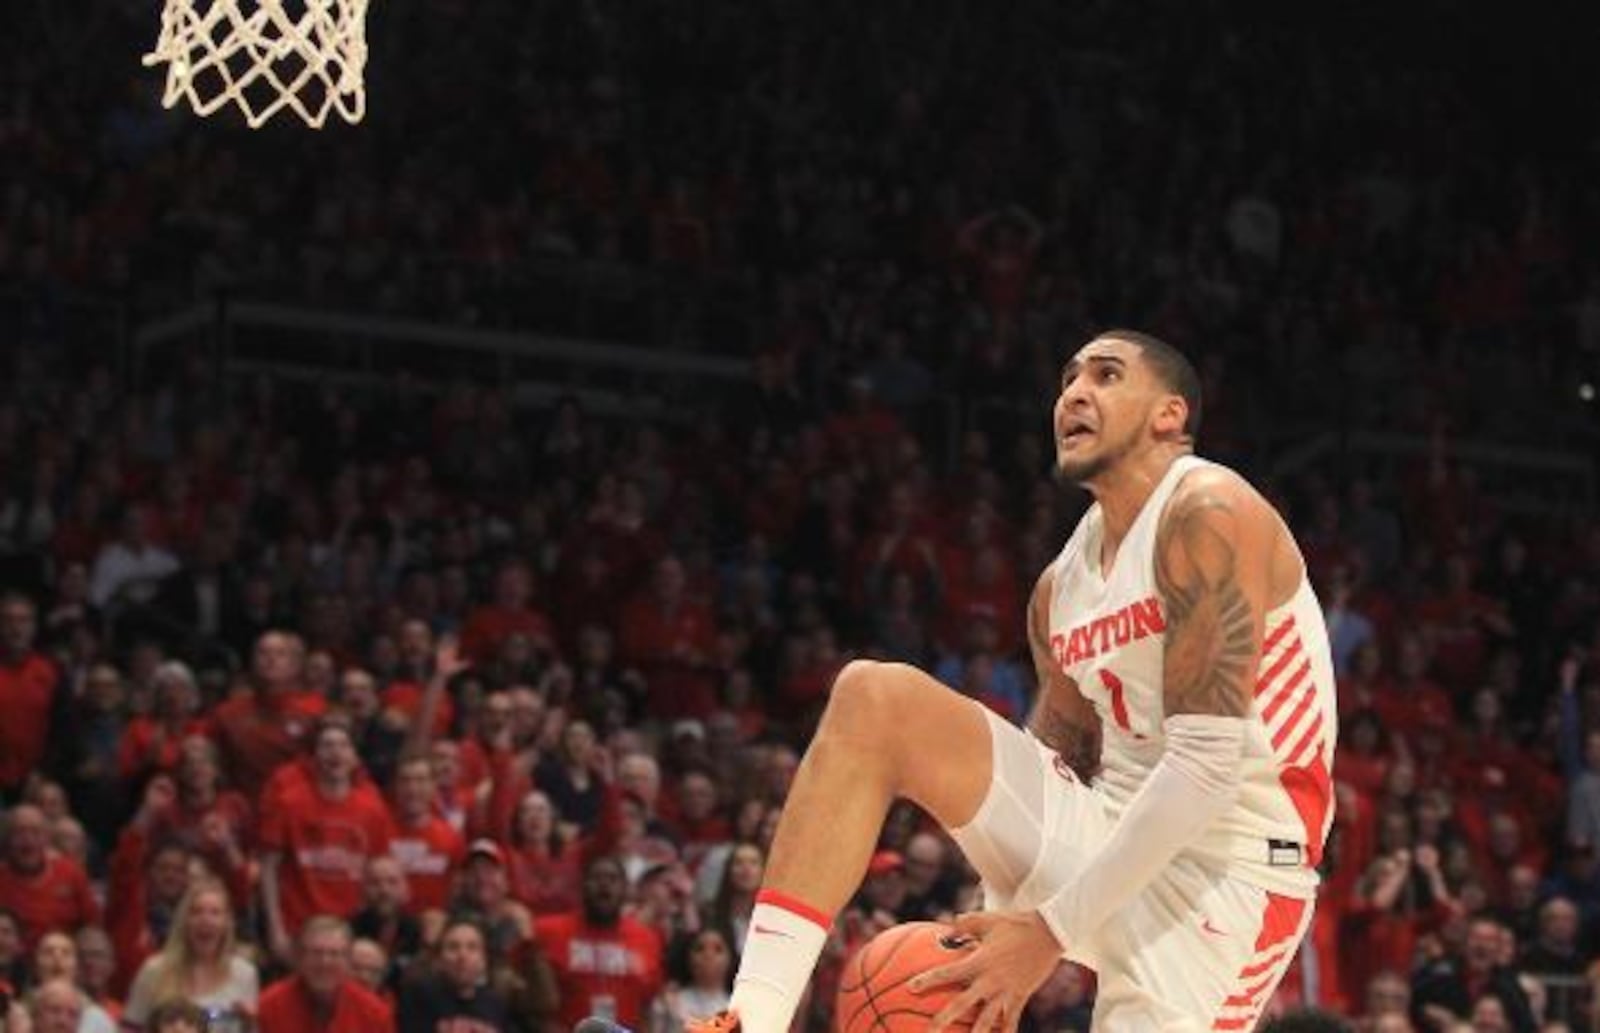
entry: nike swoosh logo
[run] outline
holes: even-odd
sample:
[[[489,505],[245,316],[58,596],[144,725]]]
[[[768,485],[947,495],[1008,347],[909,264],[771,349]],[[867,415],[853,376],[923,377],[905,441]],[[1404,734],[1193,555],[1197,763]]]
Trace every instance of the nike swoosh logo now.
[[[793,939],[794,935],[783,930],[762,925],[756,924],[753,928],[754,932],[759,935],[770,935]]]
[[[1208,917],[1201,922],[1201,928],[1206,932],[1214,936],[1223,937],[1227,936],[1227,933],[1213,925]]]

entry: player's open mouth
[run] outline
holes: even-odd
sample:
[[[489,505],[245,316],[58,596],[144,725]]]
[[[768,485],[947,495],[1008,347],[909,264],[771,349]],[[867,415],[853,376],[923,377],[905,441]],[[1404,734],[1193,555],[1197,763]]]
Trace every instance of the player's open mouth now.
[[[1093,430],[1086,425],[1080,423],[1071,425],[1065,428],[1059,438],[1059,443],[1064,446],[1071,444],[1080,439],[1085,438],[1093,434]]]

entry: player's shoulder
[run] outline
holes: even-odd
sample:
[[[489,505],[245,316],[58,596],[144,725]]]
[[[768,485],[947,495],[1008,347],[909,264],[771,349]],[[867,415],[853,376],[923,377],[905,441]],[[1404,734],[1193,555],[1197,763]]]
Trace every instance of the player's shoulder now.
[[[1275,508],[1258,489],[1239,473],[1225,466],[1210,461],[1199,464],[1182,474],[1168,499],[1161,515],[1160,526],[1208,518],[1225,519],[1242,531],[1263,531],[1276,528],[1279,524]]]

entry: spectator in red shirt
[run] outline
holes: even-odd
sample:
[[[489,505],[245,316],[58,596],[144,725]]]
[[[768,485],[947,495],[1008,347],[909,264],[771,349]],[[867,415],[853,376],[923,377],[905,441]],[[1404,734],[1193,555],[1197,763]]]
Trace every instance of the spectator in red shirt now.
[[[1502,604],[1476,590],[1470,561],[1467,556],[1455,552],[1445,562],[1445,582],[1439,591],[1422,600],[1417,608],[1416,617],[1434,644],[1434,673],[1449,689],[1461,693],[1482,675],[1492,641],[1515,638],[1516,631]]]
[[[267,987],[261,995],[257,1023],[259,1033],[393,1033],[395,1026],[390,1006],[353,976],[350,966],[351,931],[344,920],[320,914],[309,919],[299,933],[294,974]]]
[[[1422,726],[1441,723],[1448,727],[1455,711],[1450,696],[1429,675],[1431,660],[1426,642],[1416,633],[1403,636],[1398,646],[1397,677],[1383,686],[1374,705],[1388,731],[1410,736]]]
[[[255,799],[271,775],[282,765],[298,757],[314,720],[327,710],[326,698],[304,690],[305,645],[298,635],[281,631],[268,631],[257,640],[252,658],[253,692],[228,699],[218,706],[214,715],[214,733],[235,786],[250,799]]]
[[[960,249],[975,267],[978,292],[994,320],[1009,320],[1016,315],[1024,300],[1028,279],[1044,233],[1043,228],[1028,210],[1019,205],[1011,205],[1003,209],[987,211],[973,218],[961,228],[958,240]]]
[[[179,904],[190,883],[190,863],[197,856],[178,838],[155,838],[152,834],[172,805],[173,791],[169,778],[157,778],[147,786],[142,806],[122,832],[110,860],[107,906],[108,928],[116,948],[117,972],[112,985],[120,993],[125,993],[143,961],[159,950]]]
[[[413,726],[420,719],[428,685],[434,676],[434,659],[435,643],[432,631],[425,621],[411,618],[402,624],[397,641],[400,664],[380,696],[384,709],[404,715]],[[455,719],[454,705],[448,694],[438,693],[428,733],[435,737],[448,736]]]
[[[719,806],[717,782],[708,771],[695,768],[685,771],[681,776],[675,791],[676,813],[670,824],[682,846],[683,861],[692,870],[697,867],[702,856],[713,847],[731,841],[733,828]]]
[[[372,783],[362,774],[348,727],[338,720],[324,720],[316,731],[314,758],[308,768],[302,764],[286,765],[263,794],[260,840],[264,852],[261,861],[261,884],[269,946],[279,958],[288,961],[299,926],[314,914],[353,915],[362,905],[362,878],[368,859],[389,853],[393,829],[386,805]]]
[[[1375,799],[1381,794],[1393,756],[1382,725],[1376,713],[1368,708],[1352,712],[1345,721],[1345,730],[1338,743],[1334,768],[1336,780],[1349,786],[1368,800]]]
[[[136,783],[152,772],[170,772],[178,765],[181,742],[186,736],[205,733],[209,726],[207,721],[198,715],[201,699],[194,676],[188,666],[180,661],[169,661],[161,664],[153,674],[154,708],[150,713],[133,717],[124,728],[118,752],[118,772],[124,780]]]
[[[610,856],[596,859],[585,869],[581,909],[537,920],[534,931],[544,962],[553,972],[558,992],[558,1022],[567,1029],[586,1016],[599,1015],[632,1030],[642,1028],[649,1005],[663,984],[663,946],[656,931],[622,913],[629,886],[621,862]]]
[[[223,787],[216,744],[210,740],[193,734],[181,742],[176,770],[175,795],[170,804],[155,815],[154,833],[157,838],[173,836],[203,856],[215,874],[224,879],[236,900],[246,900],[253,887],[249,854],[255,843],[254,809],[241,793]]]
[[[0,859],[0,907],[12,912],[20,919],[26,948],[30,951],[45,932],[57,929],[74,931],[82,926],[100,923],[100,908],[93,895],[86,873],[76,862],[48,850],[48,822],[42,810],[32,804],[21,804],[11,810],[4,827],[3,855]]]
[[[651,714],[666,719],[688,716],[705,718],[716,706],[716,677],[712,665],[718,630],[710,608],[687,594],[687,579],[682,560],[670,555],[658,560],[649,590],[630,599],[622,613],[620,642],[624,661],[637,667],[645,677]]]
[[[431,760],[419,754],[402,761],[396,773],[393,819],[395,830],[389,851],[404,871],[410,890],[410,909],[414,912],[446,908],[453,876],[465,856],[465,843],[460,832],[435,811],[437,791]]]
[[[532,576],[528,565],[518,558],[506,562],[496,571],[492,603],[475,608],[469,615],[461,632],[461,651],[474,665],[483,666],[494,660],[504,639],[513,633],[519,632],[526,635],[539,647],[550,650],[553,639],[551,625],[546,615],[532,606]]]
[[[615,846],[620,819],[619,792],[607,786],[600,818],[592,835],[564,836],[553,803],[545,793],[532,789],[521,796],[512,816],[508,816],[505,800],[517,798],[501,791],[499,775],[491,799],[491,830],[512,848],[507,859],[510,869],[509,878],[512,894],[536,915],[568,911],[578,906],[582,866]]]
[[[65,740],[68,694],[62,689],[60,673],[53,662],[34,648],[37,629],[37,611],[33,601],[18,593],[10,592],[0,595],[0,714],[5,715],[0,722],[0,800],[16,798],[28,776],[45,764],[48,749]]]

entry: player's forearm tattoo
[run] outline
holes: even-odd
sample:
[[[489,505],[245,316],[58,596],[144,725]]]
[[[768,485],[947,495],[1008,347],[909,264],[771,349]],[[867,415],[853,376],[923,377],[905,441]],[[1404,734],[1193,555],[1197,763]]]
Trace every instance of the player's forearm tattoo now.
[[[1064,763],[1086,784],[1092,782],[1099,769],[1101,746],[1098,728],[1073,719],[1061,711],[1046,704],[1037,707],[1029,725],[1035,737],[1058,753]]]
[[[1191,713],[1239,717],[1248,713],[1251,700],[1251,677],[1256,655],[1253,609],[1237,582],[1236,529],[1240,520],[1229,500],[1202,490],[1175,499],[1156,542],[1154,576],[1166,606],[1164,699],[1166,714]]]

